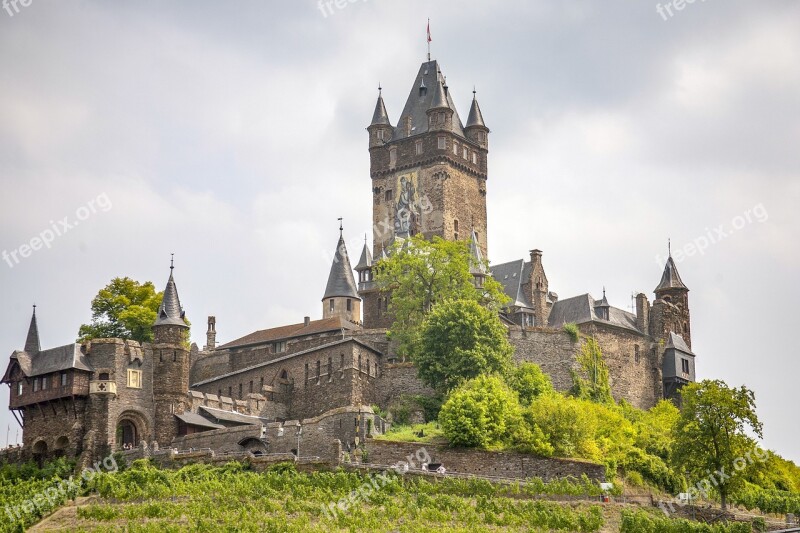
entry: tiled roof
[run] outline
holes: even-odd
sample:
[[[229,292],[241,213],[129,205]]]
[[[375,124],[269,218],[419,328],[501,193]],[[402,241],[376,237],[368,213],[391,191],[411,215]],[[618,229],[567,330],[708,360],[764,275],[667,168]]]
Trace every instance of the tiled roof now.
[[[233,423],[246,425],[267,423],[268,420],[260,417],[252,416],[205,406],[200,406],[199,409],[217,421]]]
[[[503,286],[504,291],[511,301],[508,305],[512,306],[532,308],[532,304],[528,300],[521,287],[525,280],[530,279],[530,263],[525,263],[523,259],[519,259],[511,262],[490,266],[490,272],[493,278]],[[525,272],[527,267],[527,278]]]
[[[33,311],[24,349],[28,353],[33,354],[38,353],[41,349],[35,310],[35,305]]]
[[[175,414],[174,416],[189,425],[213,429],[223,429],[227,426],[215,423],[199,414],[190,412],[179,414]]]
[[[548,325],[552,327],[560,327],[567,323],[574,323],[579,324],[593,322],[609,324],[638,332],[636,325],[636,315],[609,305],[609,320],[604,320],[598,317],[595,312],[596,301],[588,293],[578,296],[558,301],[554,303],[549,316]]]
[[[171,265],[170,270],[170,275],[164,292],[162,301],[158,311],[158,316],[154,324],[155,326],[166,325],[175,325],[189,328],[184,321],[185,314],[181,306],[172,272],[173,268]]]
[[[668,289],[677,288],[689,290],[688,289],[681,279],[676,266],[672,257],[670,255],[666,263],[662,278],[658,286],[656,287],[655,292]]]
[[[682,336],[673,332],[670,332],[668,338],[665,348],[670,349],[675,349],[682,352],[689,354],[694,355],[686,343]]]
[[[371,123],[370,125],[386,125],[391,126],[382,96],[381,97],[380,92],[377,100]]]
[[[358,330],[359,326],[348,321],[339,316],[312,321],[307,325],[303,323],[292,324],[258,331],[249,334],[220,346],[215,349],[222,349],[248,345],[258,344],[299,337],[344,329],[349,330]]]
[[[468,128],[472,126],[477,126],[486,127],[484,122],[480,108],[477,101],[476,97],[474,95],[467,121],[466,126]]]
[[[342,297],[358,299],[358,295],[355,280],[351,266],[343,237],[340,235],[323,298],[322,300],[333,297]]]
[[[72,343],[64,346],[43,350],[36,354],[30,354],[25,351],[15,351],[11,356],[11,361],[8,367],[9,371],[14,360],[18,363],[24,375],[28,377],[33,377],[71,369],[93,372],[94,370],[81,350],[81,344]],[[5,381],[8,377],[8,369],[2,381]]]

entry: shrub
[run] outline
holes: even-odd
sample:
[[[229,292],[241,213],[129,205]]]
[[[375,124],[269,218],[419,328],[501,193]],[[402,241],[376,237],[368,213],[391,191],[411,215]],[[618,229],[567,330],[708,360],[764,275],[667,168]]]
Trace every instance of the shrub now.
[[[575,323],[568,323],[563,325],[563,329],[569,336],[573,342],[577,342],[579,338],[579,329]]]

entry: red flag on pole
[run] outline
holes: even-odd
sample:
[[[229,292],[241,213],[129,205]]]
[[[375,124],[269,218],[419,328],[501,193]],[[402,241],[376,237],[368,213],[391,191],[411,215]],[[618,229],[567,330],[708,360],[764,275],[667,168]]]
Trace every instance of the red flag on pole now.
[[[427,42],[431,42],[432,41],[430,31],[430,23],[428,18],[427,31]]]

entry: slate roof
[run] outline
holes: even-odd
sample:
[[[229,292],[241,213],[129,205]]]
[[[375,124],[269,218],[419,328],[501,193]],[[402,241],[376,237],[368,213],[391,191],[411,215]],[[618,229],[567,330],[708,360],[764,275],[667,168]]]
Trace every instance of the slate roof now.
[[[172,272],[174,267],[170,266],[170,275],[164,292],[162,301],[158,312],[158,316],[154,324],[155,326],[168,325],[173,325],[188,328],[184,320],[185,313],[181,306]]]
[[[440,85],[439,65],[435,60],[422,63],[422,64],[413,84],[407,101],[399,119],[398,124],[394,131],[393,140],[404,138],[406,134],[404,123],[407,117],[411,117],[412,136],[428,132],[428,122],[427,111],[429,110]],[[453,132],[464,138],[463,126],[452,99],[452,91],[448,91],[446,98],[447,106],[453,110]],[[423,85],[429,88],[434,88],[434,90],[425,90],[420,94],[419,86]]]
[[[663,290],[676,288],[688,290],[688,289],[681,279],[674,261],[670,254],[665,266],[664,272],[658,286],[656,287],[655,292],[658,292]]]
[[[304,322],[267,329],[254,332],[220,346],[215,349],[222,349],[250,345],[259,344],[309,335],[327,332],[344,330],[358,330],[359,326],[346,320],[339,316],[336,316],[325,319],[311,321],[307,326]]]
[[[323,300],[333,297],[346,297],[358,299],[359,298],[353,273],[343,237],[340,235],[323,298]]]
[[[242,414],[204,406],[198,408],[211,417],[219,422],[226,422],[244,425],[252,425],[266,423],[271,421],[264,418]]]
[[[580,324],[590,322],[609,324],[638,332],[636,325],[636,315],[609,305],[609,320],[600,319],[595,312],[595,307],[600,304],[589,293],[574,297],[561,300],[554,303],[549,316],[548,325],[552,327],[560,327],[567,323],[573,323]]]
[[[474,95],[466,125],[465,127],[468,128],[472,126],[477,126],[486,127],[483,119],[482,114],[475,95]]]
[[[175,414],[174,416],[185,423],[190,425],[212,429],[223,429],[227,426],[215,423],[199,414],[190,412],[179,414]]]
[[[366,270],[372,266],[373,262],[372,255],[366,242],[365,242],[359,261],[355,268],[356,271]]]
[[[41,351],[39,334],[35,311],[35,305],[34,307],[32,317],[27,335],[24,349],[26,353],[34,354]]]
[[[527,263],[527,278],[526,275],[526,263],[522,258],[511,262],[490,266],[490,272],[493,278],[502,285],[505,293],[511,300],[510,306],[532,308],[532,303],[528,299],[521,287],[524,281],[530,278],[530,263]]]
[[[386,125],[391,126],[391,122],[390,122],[382,96],[379,90],[379,95],[373,115],[372,120],[370,125]]]
[[[32,355],[26,351],[14,351],[10,357],[11,361],[2,382],[7,382],[10,370],[15,361],[19,364],[24,376],[33,377],[71,369],[93,372],[94,370],[81,350],[81,344],[73,343],[64,346],[48,349]]]
[[[686,343],[682,336],[673,332],[670,332],[668,338],[665,348],[670,349],[675,349],[682,352],[687,354],[694,355]]]

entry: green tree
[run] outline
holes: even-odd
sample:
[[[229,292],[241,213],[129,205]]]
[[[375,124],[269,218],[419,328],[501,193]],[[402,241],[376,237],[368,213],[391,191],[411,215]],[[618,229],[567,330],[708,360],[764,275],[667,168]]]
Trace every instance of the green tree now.
[[[158,310],[163,296],[163,292],[156,292],[153,282],[140,283],[127,277],[121,278],[113,278],[107,286],[100,290],[91,303],[92,317],[91,323],[81,325],[79,331],[79,342],[97,338],[119,338],[145,342],[153,341],[152,325],[156,319]]]
[[[593,412],[587,408],[587,402],[571,397],[566,397],[558,393],[553,393],[539,396],[524,413],[524,418],[529,427],[539,427],[552,447],[556,456],[565,457],[574,457],[595,460],[600,459],[600,451],[594,439],[597,429],[597,419],[593,416]]]
[[[439,416],[439,422],[445,435],[453,446],[457,446],[486,448],[510,442],[520,425],[520,406],[515,393],[496,375],[482,375],[466,382],[451,393],[441,409]]]
[[[688,385],[681,390],[682,405],[681,414],[676,425],[675,445],[673,451],[673,461],[676,467],[682,470],[690,481],[706,490],[713,489],[719,493],[723,510],[727,507],[728,498],[743,488],[746,475],[747,456],[751,458],[758,444],[748,433],[762,437],[762,425],[756,414],[754,393],[745,387],[729,388],[725,382],[718,380],[706,380]]]
[[[604,359],[601,348],[594,338],[589,338],[582,346],[577,359],[581,369],[580,373],[573,372],[573,395],[579,398],[588,399],[597,403],[614,403],[609,380],[609,371]]]
[[[470,269],[471,255],[466,241],[447,241],[435,236],[430,242],[421,235],[416,235],[407,240],[395,242],[389,257],[378,262],[375,271],[375,282],[390,300],[388,310],[393,320],[389,336],[399,342],[399,351],[403,356],[415,354],[418,347],[419,329],[425,317],[437,303],[457,299],[472,300],[496,311],[508,300],[499,283],[490,277],[486,278],[482,287],[476,289]]]
[[[534,363],[528,362],[522,362],[511,369],[507,378],[508,385],[517,392],[522,405],[527,406],[536,398],[544,394],[552,392],[553,388],[551,378],[541,370],[540,366]]]
[[[513,349],[507,338],[507,331],[495,311],[486,308],[472,300],[454,300],[437,304],[426,318],[421,328],[420,348],[414,359],[418,369],[418,375],[422,381],[441,392],[447,392],[462,382],[485,373],[505,373],[510,365]]]

